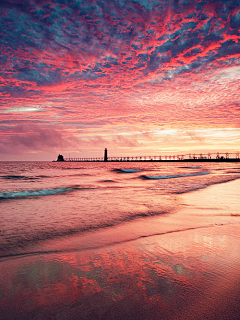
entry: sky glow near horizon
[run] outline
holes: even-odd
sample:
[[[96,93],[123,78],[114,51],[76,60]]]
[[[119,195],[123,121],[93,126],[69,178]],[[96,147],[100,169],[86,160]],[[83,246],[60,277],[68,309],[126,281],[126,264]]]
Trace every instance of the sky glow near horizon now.
[[[238,0],[220,1],[216,0],[204,1],[199,0],[171,1],[135,0],[131,1],[59,0],[46,1],[20,0],[2,0],[0,4],[0,107],[0,160],[54,160],[58,153],[75,157],[102,157],[104,148],[108,148],[110,156],[135,156],[203,152],[234,152],[240,150],[240,106],[239,102],[240,84],[240,6]]]

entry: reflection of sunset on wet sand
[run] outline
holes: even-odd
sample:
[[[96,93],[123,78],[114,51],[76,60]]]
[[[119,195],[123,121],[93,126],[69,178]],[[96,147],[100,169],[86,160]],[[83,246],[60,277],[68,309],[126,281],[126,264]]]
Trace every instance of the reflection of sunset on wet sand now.
[[[238,283],[240,279],[239,267],[240,263],[240,246],[239,227],[226,226],[212,228],[192,230],[136,240],[123,245],[116,245],[100,249],[80,252],[41,255],[37,257],[32,256],[21,259],[6,261],[1,263],[1,309],[6,319],[12,319],[18,314],[20,318],[31,319],[32,315],[42,317],[51,315],[55,319],[183,319],[199,319],[215,319],[212,315],[217,315],[221,319],[235,319],[239,297]]]

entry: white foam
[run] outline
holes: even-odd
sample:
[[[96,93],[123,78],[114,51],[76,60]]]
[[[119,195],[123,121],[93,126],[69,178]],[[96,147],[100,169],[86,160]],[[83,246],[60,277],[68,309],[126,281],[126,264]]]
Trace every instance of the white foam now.
[[[5,192],[1,192],[0,195],[0,199],[4,199],[19,198],[25,197],[42,196],[52,195],[60,193],[68,192],[73,190],[73,188],[66,188],[66,187],[64,188],[45,189],[35,190],[25,190],[21,191]]]
[[[141,178],[146,179],[170,179],[174,178],[189,177],[193,176],[206,175],[210,173],[209,171],[203,171],[205,172],[201,172],[190,174],[184,174],[174,175],[170,175],[154,176],[142,175]]]

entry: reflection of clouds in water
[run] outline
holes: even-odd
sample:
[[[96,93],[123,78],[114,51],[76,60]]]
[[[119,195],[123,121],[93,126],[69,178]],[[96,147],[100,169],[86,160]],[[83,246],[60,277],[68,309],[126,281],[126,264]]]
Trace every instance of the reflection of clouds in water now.
[[[239,302],[238,296],[239,290],[236,286],[240,277],[239,269],[240,259],[240,247],[239,226],[225,226],[221,227],[192,230],[159,236],[149,237],[122,245],[118,245],[90,251],[63,253],[56,255],[44,255],[40,257],[30,256],[23,259],[3,261],[0,265],[1,272],[2,294],[0,305],[1,310],[13,316],[18,315],[18,319],[30,319],[32,315],[52,315],[56,317],[74,317],[81,315],[81,319],[100,319],[117,319],[124,315],[133,319],[143,319],[149,315],[150,319],[156,319],[161,316],[170,319],[188,318],[193,315],[200,320],[198,316],[210,311],[210,319],[213,311],[222,319],[226,319],[224,312],[228,306],[234,314],[235,299]],[[226,299],[226,293],[232,294]],[[219,301],[223,302],[219,309]]]

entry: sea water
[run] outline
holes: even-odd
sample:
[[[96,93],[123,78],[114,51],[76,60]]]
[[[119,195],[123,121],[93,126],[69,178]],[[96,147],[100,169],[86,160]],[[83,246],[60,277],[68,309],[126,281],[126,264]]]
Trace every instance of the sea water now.
[[[17,319],[159,319],[239,319],[240,244],[239,201],[240,163],[166,163],[140,162],[136,163],[30,162],[1,162],[0,180],[0,319],[8,320]]]
[[[178,195],[192,191],[205,188],[213,184],[223,183],[240,178],[240,163],[174,163],[128,162],[124,163],[108,162],[1,162],[0,179],[0,255],[4,256],[24,251],[30,245],[52,239],[57,239],[71,235],[118,225],[131,220],[152,216],[166,215],[179,209],[179,202]]]

